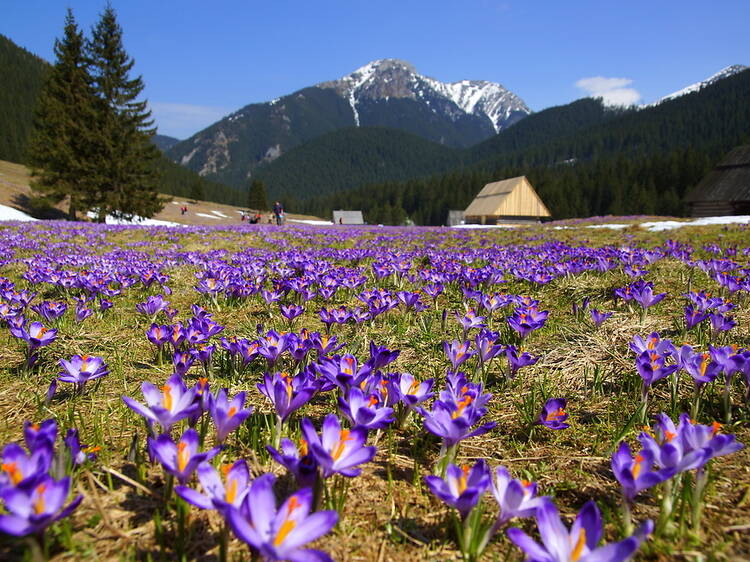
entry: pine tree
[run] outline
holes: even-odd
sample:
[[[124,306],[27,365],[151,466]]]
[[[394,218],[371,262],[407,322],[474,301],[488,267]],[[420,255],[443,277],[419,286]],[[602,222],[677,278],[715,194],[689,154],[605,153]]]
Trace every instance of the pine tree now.
[[[69,197],[69,218],[75,221],[77,209],[86,210],[87,195],[95,189],[91,183],[94,174],[92,126],[96,119],[98,102],[93,90],[84,51],[84,38],[75,21],[72,11],[69,9],[66,16],[63,39],[55,41],[54,49],[56,61],[40,95],[34,118],[34,126],[28,149],[28,158],[34,178],[32,185],[33,190],[47,201],[57,203]]]
[[[256,178],[251,181],[248,196],[248,205],[250,209],[262,211],[268,210],[269,206],[268,205],[265,184],[262,180]]]
[[[96,93],[103,105],[96,126],[99,166],[97,177],[98,190],[92,201],[99,209],[98,221],[103,222],[107,213],[119,218],[129,219],[134,216],[151,217],[162,208],[164,203],[157,193],[158,174],[156,164],[160,153],[150,140],[155,132],[146,101],[137,100],[144,87],[142,77],[129,78],[135,61],[125,52],[122,41],[122,29],[117,21],[114,9],[108,5],[92,32],[92,38],[88,45],[91,69]]]

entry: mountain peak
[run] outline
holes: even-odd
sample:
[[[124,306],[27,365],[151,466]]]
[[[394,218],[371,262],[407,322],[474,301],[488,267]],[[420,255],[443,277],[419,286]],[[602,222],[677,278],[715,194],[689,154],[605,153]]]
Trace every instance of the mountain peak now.
[[[373,61],[337,80],[320,83],[317,87],[334,89],[337,93],[349,101],[356,125],[360,125],[359,105],[365,101],[386,101],[393,99],[410,99],[431,105],[435,112],[439,106],[441,111],[452,115],[454,121],[464,115],[488,119],[495,133],[531,112],[522,100],[499,84],[481,80],[463,80],[451,83],[447,83],[419,74],[413,64],[399,59],[387,58]]]
[[[734,64],[726,67],[702,81],[695,83],[661,98],[655,102],[643,107],[651,107],[659,104],[700,90],[718,81],[744,71],[750,67],[744,65]]]

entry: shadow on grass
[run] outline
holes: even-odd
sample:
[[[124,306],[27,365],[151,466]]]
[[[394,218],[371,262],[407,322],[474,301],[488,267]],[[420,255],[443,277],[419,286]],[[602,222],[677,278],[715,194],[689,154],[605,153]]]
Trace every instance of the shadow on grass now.
[[[37,219],[56,220],[63,220],[69,218],[66,213],[50,205],[25,194],[15,194],[11,200],[16,209],[28,214]]]

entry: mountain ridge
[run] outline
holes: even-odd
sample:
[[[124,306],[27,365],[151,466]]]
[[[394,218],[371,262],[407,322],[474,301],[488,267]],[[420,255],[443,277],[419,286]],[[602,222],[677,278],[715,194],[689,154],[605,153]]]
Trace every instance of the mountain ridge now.
[[[523,100],[499,84],[486,81],[467,80],[445,83],[419,74],[412,65],[398,59],[378,59],[339,79],[322,82],[267,102],[247,105],[168,150],[171,159],[203,175],[241,189],[256,170],[296,147],[326,133],[349,127],[384,127],[401,130],[449,147],[467,147],[491,137],[531,113]]]

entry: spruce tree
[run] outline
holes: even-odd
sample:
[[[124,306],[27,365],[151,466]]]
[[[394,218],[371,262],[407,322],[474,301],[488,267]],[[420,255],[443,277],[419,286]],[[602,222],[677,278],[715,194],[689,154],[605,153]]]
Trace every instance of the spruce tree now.
[[[122,40],[123,32],[117,21],[114,9],[108,5],[93,30],[88,50],[95,91],[102,105],[96,127],[99,167],[97,177],[98,190],[94,202],[99,210],[98,221],[103,222],[106,215],[110,214],[118,218],[130,219],[134,216],[150,217],[162,209],[164,202],[158,195],[157,188],[158,174],[156,163],[161,155],[150,139],[155,133],[147,102],[137,100],[144,87],[142,77],[130,78],[130,74],[135,62],[125,51]]]
[[[256,178],[251,181],[248,197],[248,205],[250,209],[262,211],[269,209],[266,192],[265,183],[261,180]]]
[[[57,203],[69,197],[69,218],[75,221],[77,209],[86,210],[86,198],[95,188],[92,183],[96,164],[92,158],[94,147],[92,127],[97,118],[98,102],[93,90],[84,51],[85,40],[75,21],[72,11],[69,9],[66,16],[63,39],[55,41],[54,49],[56,60],[40,95],[34,117],[34,124],[27,155],[33,176],[32,187],[36,193],[49,202]]]

